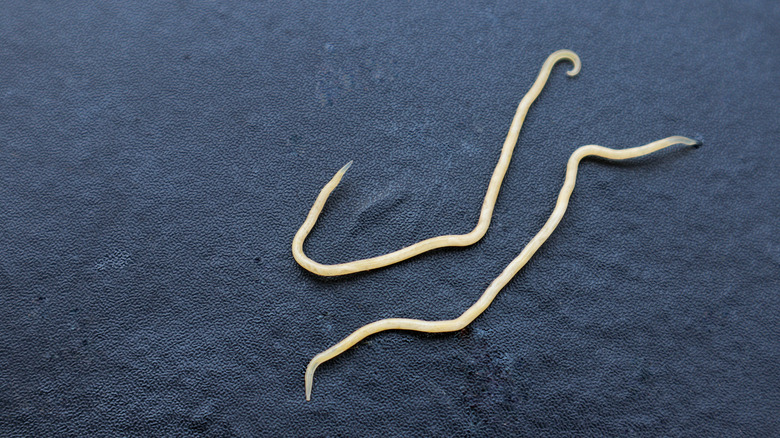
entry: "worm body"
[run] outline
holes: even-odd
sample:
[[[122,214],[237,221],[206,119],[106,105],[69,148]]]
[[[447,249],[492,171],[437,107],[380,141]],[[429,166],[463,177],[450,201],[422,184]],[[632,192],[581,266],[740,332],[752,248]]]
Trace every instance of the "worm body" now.
[[[486,310],[497,295],[528,261],[551,234],[560,222],[567,208],[575,184],[579,162],[587,156],[596,156],[614,160],[623,160],[646,155],[675,144],[682,144],[692,146],[700,146],[700,142],[682,136],[672,136],[643,146],[617,150],[595,145],[589,145],[578,148],[569,158],[564,182],[553,211],[541,230],[532,238],[516,258],[512,260],[499,276],[491,283],[479,299],[460,316],[452,320],[429,321],[401,318],[383,319],[363,326],[330,348],[316,355],[307,366],[305,377],[305,387],[306,399],[310,401],[314,372],[320,364],[337,356],[368,336],[387,330],[407,330],[432,333],[457,331],[465,327]],[[370,264],[364,269],[373,269]],[[370,263],[370,259],[363,262]]]
[[[502,149],[499,160],[491,177],[476,226],[471,232],[459,235],[444,235],[427,239],[390,253],[375,257],[339,264],[321,264],[308,257],[303,250],[303,243],[315,224],[330,194],[339,183],[352,162],[342,167],[320,192],[304,222],[294,237],[292,244],[292,252],[295,259],[304,269],[322,276],[337,276],[384,267],[438,248],[457,246],[468,246],[480,240],[485,234],[490,224],[497,197],[519,135],[520,130],[531,105],[539,95],[547,81],[554,65],[566,59],[574,65],[566,74],[572,77],[577,75],[581,68],[581,61],[577,54],[569,50],[560,50],[551,54],[544,63],[533,85],[519,104]]]

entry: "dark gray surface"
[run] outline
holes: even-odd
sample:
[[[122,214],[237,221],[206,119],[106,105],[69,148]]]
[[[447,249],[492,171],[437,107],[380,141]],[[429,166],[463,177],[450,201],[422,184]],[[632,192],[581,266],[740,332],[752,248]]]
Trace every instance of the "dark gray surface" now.
[[[730,436],[778,436],[780,336],[779,130],[780,8],[777,2],[570,3],[306,2],[58,2],[4,0],[0,6],[0,436]],[[548,54],[567,47],[581,55],[584,70],[572,80],[560,64],[526,120],[486,238],[471,248],[441,250],[377,272],[321,280],[299,268],[291,258],[290,243],[321,186],[349,159],[356,162],[332,198],[305,248],[318,261],[335,262],[377,255],[434,235],[465,232],[475,224],[484,191],[515,109]],[[383,317],[452,318],[466,309],[542,225],[553,208],[569,154],[579,145],[636,146],[672,135],[686,135],[705,142],[700,150],[677,148],[625,164],[586,160],[565,219],[531,262],[470,327],[456,334],[382,333],[319,368],[311,403],[304,402],[303,373],[308,360],[361,325]]]

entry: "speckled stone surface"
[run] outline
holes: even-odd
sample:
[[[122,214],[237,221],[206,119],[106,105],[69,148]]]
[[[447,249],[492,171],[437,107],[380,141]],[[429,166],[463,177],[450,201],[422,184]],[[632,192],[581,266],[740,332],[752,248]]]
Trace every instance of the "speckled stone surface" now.
[[[779,436],[780,384],[780,7],[776,1],[730,2],[370,2],[108,1],[62,2],[7,0],[0,2],[0,437],[122,436],[757,436]],[[568,78],[559,64],[525,122],[487,236],[471,248],[440,250],[379,271],[325,280],[303,271],[291,258],[290,243],[320,189],[345,162],[355,160],[305,247],[318,262],[338,262],[382,254],[428,237],[471,230],[514,111],[548,54],[563,47],[577,51],[584,65],[579,77]],[[675,148],[631,162],[584,161],[567,215],[548,242],[483,315],[460,333],[433,335],[391,331],[373,337],[317,370],[312,402],[304,402],[303,375],[309,359],[364,324],[383,317],[452,318],[464,311],[538,230],[552,210],[570,153],[579,145],[638,146],[674,134],[703,140],[702,149]]]

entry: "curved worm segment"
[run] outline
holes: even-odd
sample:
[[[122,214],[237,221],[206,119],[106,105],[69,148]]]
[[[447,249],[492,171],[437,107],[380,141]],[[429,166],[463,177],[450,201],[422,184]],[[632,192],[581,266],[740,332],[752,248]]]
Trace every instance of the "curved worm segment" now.
[[[499,191],[510,162],[522,125],[531,105],[540,94],[555,64],[561,61],[570,61],[574,66],[567,72],[568,76],[575,76],[580,72],[581,62],[577,54],[569,50],[560,50],[553,53],[547,58],[539,72],[535,82],[519,104],[500,154],[499,160],[491,177],[485,196],[477,225],[469,233],[458,235],[444,235],[427,239],[393,252],[371,258],[336,264],[322,264],[311,259],[303,252],[303,243],[316,222],[330,194],[338,184],[351,163],[343,166],[321,191],[314,203],[306,219],[293,240],[292,251],[295,260],[305,269],[315,274],[325,276],[333,276],[349,274],[387,266],[438,248],[456,246],[467,246],[475,243],[483,237],[489,227]]]
[[[360,328],[335,345],[314,357],[310,362],[306,370],[305,383],[306,401],[310,400],[315,370],[320,364],[337,356],[365,338],[382,331],[398,329],[432,333],[457,331],[466,326],[487,309],[499,292],[514,277],[552,233],[563,217],[575,184],[578,166],[581,160],[588,156],[597,156],[613,160],[622,160],[647,155],[675,144],[682,144],[696,147],[700,146],[701,142],[680,136],[672,136],[643,146],[618,150],[596,145],[589,145],[578,148],[569,158],[564,182],[554,209],[544,226],[529,242],[521,252],[489,286],[478,300],[458,318],[450,320],[434,321],[394,318],[376,321]]]

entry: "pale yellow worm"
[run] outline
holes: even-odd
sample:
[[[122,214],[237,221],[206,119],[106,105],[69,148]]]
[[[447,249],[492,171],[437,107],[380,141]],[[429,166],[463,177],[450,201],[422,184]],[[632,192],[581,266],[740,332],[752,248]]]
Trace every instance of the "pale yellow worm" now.
[[[363,326],[335,345],[314,357],[310,362],[305,373],[305,387],[306,399],[310,401],[314,372],[320,364],[335,357],[368,336],[382,331],[399,329],[432,333],[457,331],[465,327],[486,310],[502,288],[514,277],[552,233],[562,218],[574,187],[579,163],[585,157],[593,155],[613,160],[622,160],[646,155],[675,144],[682,144],[699,147],[700,142],[682,136],[672,136],[646,145],[627,149],[617,150],[595,145],[582,146],[573,153],[568,161],[564,183],[552,214],[538,233],[533,237],[522,251],[489,286],[478,300],[460,316],[452,320],[430,321],[400,318],[383,319]]]
[[[476,226],[470,233],[459,235],[446,235],[430,238],[384,255],[350,262],[329,265],[318,263],[307,256],[302,249],[304,241],[314,226],[330,194],[336,187],[352,163],[351,161],[341,168],[324,187],[316,199],[305,221],[296,234],[292,243],[292,252],[295,259],[302,267],[313,273],[324,276],[337,276],[384,267],[438,248],[456,246],[468,246],[480,240],[485,234],[490,224],[497,197],[512,156],[522,125],[531,105],[539,95],[547,81],[554,65],[560,61],[568,60],[574,65],[566,74],[573,77],[580,72],[581,62],[577,54],[569,50],[560,50],[551,54],[544,63],[534,84],[519,104],[503,146],[499,160],[491,177]]]

